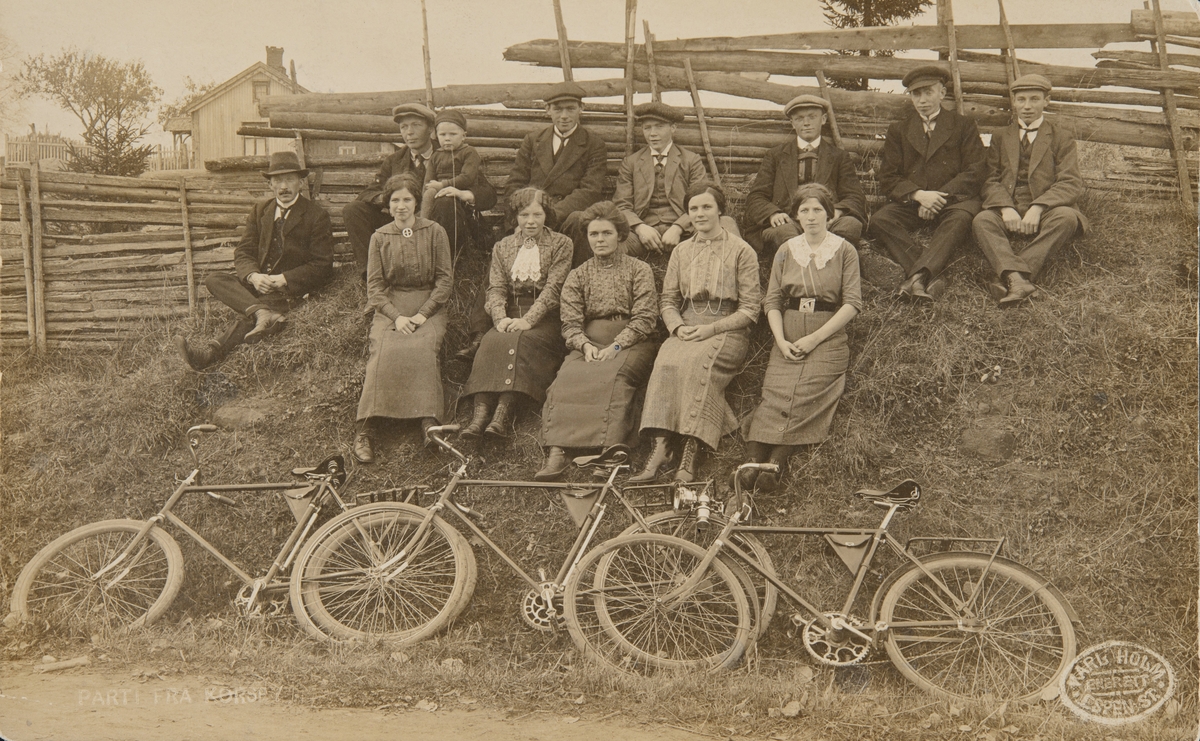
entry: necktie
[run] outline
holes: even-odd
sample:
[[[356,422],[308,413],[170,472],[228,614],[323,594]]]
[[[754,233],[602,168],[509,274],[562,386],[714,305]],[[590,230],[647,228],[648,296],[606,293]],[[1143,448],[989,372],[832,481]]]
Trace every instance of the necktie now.
[[[922,122],[924,131],[926,136],[929,137],[934,132],[936,125],[936,119],[924,120],[923,118]]]
[[[816,153],[812,148],[808,148],[801,151],[800,157],[801,167],[800,177],[802,184],[813,182],[816,157]]]
[[[553,154],[556,158],[565,147],[568,141],[569,137],[561,137],[556,131],[554,138]]]
[[[426,158],[419,154],[413,155],[413,171],[423,183],[426,169]]]
[[[654,154],[656,172],[662,171],[665,166],[665,159],[666,155]]]
[[[270,247],[265,266],[266,272],[270,273],[278,263],[282,256],[284,241],[283,227],[291,207],[285,208],[277,206],[277,213],[274,225],[273,234]]]
[[[1021,143],[1024,148],[1032,144],[1033,135],[1034,137],[1038,130],[1036,127],[1029,127],[1021,126]]]

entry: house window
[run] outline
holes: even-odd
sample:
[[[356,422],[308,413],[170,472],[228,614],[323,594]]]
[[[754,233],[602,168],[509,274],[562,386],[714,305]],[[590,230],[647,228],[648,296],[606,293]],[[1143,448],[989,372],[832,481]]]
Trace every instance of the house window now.
[[[357,147],[354,145],[339,145],[338,150],[338,155],[357,155]]]
[[[269,95],[270,89],[270,80],[266,80],[262,81],[253,81],[253,99],[256,104],[260,103]]]
[[[268,140],[263,137],[242,137],[243,141],[244,156],[268,155]]]

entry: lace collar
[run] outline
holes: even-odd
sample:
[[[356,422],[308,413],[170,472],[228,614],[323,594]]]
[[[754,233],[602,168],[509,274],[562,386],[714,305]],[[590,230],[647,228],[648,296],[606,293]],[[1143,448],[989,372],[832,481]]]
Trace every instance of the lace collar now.
[[[815,262],[818,270],[824,268],[840,247],[843,239],[831,232],[827,232],[824,240],[815,248],[810,247],[806,238],[803,234],[792,238],[785,243],[788,247],[793,258],[802,268],[807,268],[811,262]]]
[[[539,281],[541,276],[540,243],[546,232],[544,227],[537,237],[525,237],[519,234],[516,235],[520,244],[510,272],[510,276],[514,282],[528,282],[535,283]]]

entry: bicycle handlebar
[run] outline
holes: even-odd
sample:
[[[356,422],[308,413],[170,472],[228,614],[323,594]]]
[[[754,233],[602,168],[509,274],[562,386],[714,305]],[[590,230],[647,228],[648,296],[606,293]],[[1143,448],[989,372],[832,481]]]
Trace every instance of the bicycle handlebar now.
[[[738,466],[737,470],[757,470],[778,473],[780,469],[779,464],[769,463],[746,462]]]
[[[189,436],[199,432],[209,433],[218,431],[219,428],[213,424],[201,424],[193,426],[188,429],[187,434]]]

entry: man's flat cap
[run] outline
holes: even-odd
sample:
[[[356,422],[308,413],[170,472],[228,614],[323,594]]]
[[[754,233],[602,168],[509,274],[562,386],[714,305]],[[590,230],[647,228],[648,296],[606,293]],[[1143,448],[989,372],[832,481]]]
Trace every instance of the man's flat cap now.
[[[793,111],[804,108],[821,108],[827,115],[830,111],[830,103],[820,96],[809,94],[803,94],[792,99],[785,105],[784,110],[785,116],[789,117]]]
[[[579,85],[573,82],[563,82],[555,85],[549,89],[543,99],[544,103],[548,105],[557,101],[572,100],[582,103],[586,91]]]
[[[931,65],[927,65],[916,68],[905,75],[902,82],[907,92],[922,88],[938,82],[945,84],[949,83],[950,75],[944,68]]]
[[[425,119],[428,124],[432,126],[434,123],[436,115],[434,111],[423,104],[415,103],[396,105],[392,110],[392,116],[394,121],[398,123],[404,118],[412,116]]]
[[[660,102],[650,102],[639,105],[634,108],[634,113],[636,118],[639,122],[648,119],[654,119],[673,124],[681,123],[684,119],[684,115],[676,109]]]
[[[1010,92],[1015,92],[1019,90],[1025,90],[1034,89],[1049,93],[1052,89],[1052,83],[1045,77],[1038,74],[1025,74],[1013,81],[1010,86]]]

